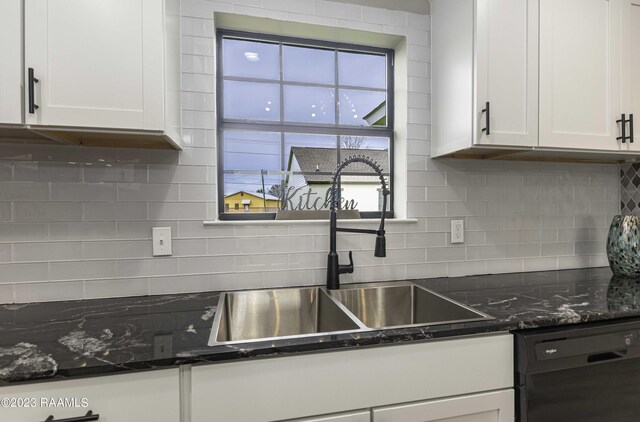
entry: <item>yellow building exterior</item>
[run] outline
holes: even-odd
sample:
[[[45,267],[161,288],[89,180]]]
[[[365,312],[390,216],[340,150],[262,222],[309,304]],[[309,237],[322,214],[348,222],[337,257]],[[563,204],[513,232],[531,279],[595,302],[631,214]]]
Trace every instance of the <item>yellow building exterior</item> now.
[[[262,193],[254,193],[243,191],[239,191],[232,194],[226,195],[224,199],[225,212],[230,213],[238,213],[277,212],[280,203],[279,199],[271,195],[267,194],[263,197]]]

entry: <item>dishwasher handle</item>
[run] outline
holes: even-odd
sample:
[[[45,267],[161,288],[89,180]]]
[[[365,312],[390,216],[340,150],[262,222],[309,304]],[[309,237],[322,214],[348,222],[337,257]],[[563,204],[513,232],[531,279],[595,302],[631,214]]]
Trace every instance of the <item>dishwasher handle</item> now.
[[[617,359],[622,358],[626,356],[629,350],[624,349],[626,350],[607,352],[594,354],[587,356],[587,363],[593,363],[600,362]]]

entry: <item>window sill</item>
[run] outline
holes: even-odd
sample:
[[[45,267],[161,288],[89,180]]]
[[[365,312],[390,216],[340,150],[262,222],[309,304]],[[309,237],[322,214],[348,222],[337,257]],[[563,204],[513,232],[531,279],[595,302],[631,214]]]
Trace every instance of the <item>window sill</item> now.
[[[220,220],[204,221],[202,225],[209,226],[242,226],[249,225],[272,226],[302,225],[319,224],[323,224],[328,225],[329,220],[321,220],[226,220],[224,221]],[[393,219],[385,219],[385,225],[415,224],[418,220],[414,218],[397,218]],[[348,220],[338,220],[351,225],[379,224],[379,219],[350,219]]]

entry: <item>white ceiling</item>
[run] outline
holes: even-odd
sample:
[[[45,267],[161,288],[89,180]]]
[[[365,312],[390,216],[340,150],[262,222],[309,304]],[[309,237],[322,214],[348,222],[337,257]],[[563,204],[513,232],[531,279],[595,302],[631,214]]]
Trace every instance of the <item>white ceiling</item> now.
[[[400,10],[422,14],[429,14],[430,8],[430,4],[429,0],[330,0],[335,2],[356,4],[395,10]]]

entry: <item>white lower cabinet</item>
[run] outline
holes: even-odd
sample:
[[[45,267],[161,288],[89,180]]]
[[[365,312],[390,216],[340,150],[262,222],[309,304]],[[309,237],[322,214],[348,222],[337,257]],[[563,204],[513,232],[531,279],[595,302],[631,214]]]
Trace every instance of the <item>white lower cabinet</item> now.
[[[32,422],[45,421],[50,415],[55,420],[84,416],[90,410],[95,414],[99,414],[99,422],[180,422],[180,405],[179,368],[147,372],[106,376],[92,378],[0,387],[0,398],[3,404],[0,408],[0,421],[23,422]],[[15,403],[16,407],[5,407],[7,403],[11,404]],[[32,407],[24,407],[35,402],[36,406]],[[48,407],[43,405],[43,398],[48,403]]]
[[[514,422],[514,394],[513,389],[437,400],[390,406],[373,409],[373,422],[499,422]]]
[[[291,420],[286,422],[371,422],[371,411],[369,410],[360,411],[336,414],[319,416],[307,418]]]
[[[513,386],[513,341],[510,333],[418,343],[391,345],[339,351],[206,365],[193,367],[191,373],[191,422],[231,421],[254,422],[292,420],[331,421],[368,422],[366,409],[392,414],[391,410],[375,409],[386,406],[396,406],[400,403],[422,402],[426,408],[440,409],[440,418],[405,419],[401,418],[373,419],[406,422],[410,420],[460,422],[506,422],[508,412],[513,413],[513,401],[494,407],[472,396],[491,391],[510,390]],[[456,404],[431,404],[423,401],[466,396]],[[491,418],[497,408],[503,416]],[[478,405],[475,415],[471,404],[477,401]],[[467,402],[466,413],[459,414]],[[426,409],[422,415],[432,414]]]

